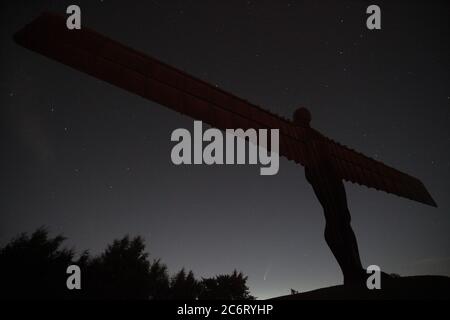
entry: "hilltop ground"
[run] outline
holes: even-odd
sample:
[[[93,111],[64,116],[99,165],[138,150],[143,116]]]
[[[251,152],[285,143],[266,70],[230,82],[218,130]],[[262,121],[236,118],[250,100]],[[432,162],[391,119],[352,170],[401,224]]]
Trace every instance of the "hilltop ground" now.
[[[433,299],[441,299],[450,300],[450,277],[440,276],[410,276],[408,277],[402,277],[394,278],[383,284],[380,290],[372,290],[357,288],[349,288],[342,285],[318,289],[311,291],[272,298],[274,300],[351,300],[355,299],[360,300],[386,300]]]

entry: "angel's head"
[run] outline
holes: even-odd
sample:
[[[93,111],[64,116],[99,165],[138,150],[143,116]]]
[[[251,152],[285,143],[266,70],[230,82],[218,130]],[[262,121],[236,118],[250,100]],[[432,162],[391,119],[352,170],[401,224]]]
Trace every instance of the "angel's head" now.
[[[311,118],[311,114],[307,108],[301,107],[294,112],[293,119],[294,124],[302,126],[310,127]]]

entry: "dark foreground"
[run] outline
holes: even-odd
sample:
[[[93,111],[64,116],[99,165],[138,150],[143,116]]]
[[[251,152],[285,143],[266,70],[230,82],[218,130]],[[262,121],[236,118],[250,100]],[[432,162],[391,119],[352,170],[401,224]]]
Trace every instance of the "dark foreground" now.
[[[411,276],[409,277],[401,277],[391,279],[382,284],[380,290],[372,290],[357,288],[349,288],[342,285],[329,287],[301,293],[276,297],[269,300],[392,300],[427,299],[450,299],[450,277],[440,276]]]

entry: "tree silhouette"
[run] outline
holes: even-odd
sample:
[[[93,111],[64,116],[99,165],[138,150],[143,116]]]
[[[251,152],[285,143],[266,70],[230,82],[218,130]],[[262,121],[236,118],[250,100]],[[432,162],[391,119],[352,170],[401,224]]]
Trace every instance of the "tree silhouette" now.
[[[148,255],[145,251],[145,245],[143,239],[139,236],[130,240],[129,236],[126,236],[121,239],[113,241],[99,257],[94,258],[88,263],[86,284],[85,286],[88,298],[105,299],[150,299],[150,264],[148,260]]]
[[[171,299],[187,299],[192,300],[198,298],[200,291],[200,283],[196,280],[192,271],[191,270],[187,275],[183,267],[172,279],[171,282]]]
[[[235,271],[230,275],[222,275],[197,281],[192,271],[186,272],[184,268],[170,278],[166,266],[157,258],[151,263],[145,250],[145,244],[142,237],[131,238],[127,236],[113,241],[99,256],[91,257],[88,251],[84,251],[77,260],[74,251],[61,247],[65,239],[61,234],[51,239],[46,228],[40,228],[29,236],[24,232],[0,249],[0,273],[1,297],[9,299],[27,298],[34,299],[136,299],[144,300],[181,299],[187,300],[200,299],[253,299],[246,285],[247,278],[240,272]],[[66,286],[66,281],[69,276],[66,272],[68,265],[77,264],[81,270],[81,290],[69,290]]]
[[[235,269],[231,275],[219,275],[213,278],[207,278],[202,280],[202,290],[199,299],[210,300],[220,299],[229,300],[251,300],[256,299],[250,295],[249,290],[246,284],[247,278],[242,272],[238,273]]]
[[[160,262],[160,259],[155,259],[150,268],[149,274],[150,280],[150,287],[149,298],[154,300],[169,299],[170,297],[170,288],[169,277],[166,265]]]
[[[2,298],[7,298],[12,299],[19,298],[50,299],[70,297],[70,293],[66,287],[66,280],[67,278],[66,269],[72,262],[74,255],[74,251],[60,247],[65,240],[63,236],[59,235],[53,238],[49,238],[48,232],[45,228],[41,227],[31,234],[31,236],[23,232],[4,247],[0,249],[0,274],[1,292]]]

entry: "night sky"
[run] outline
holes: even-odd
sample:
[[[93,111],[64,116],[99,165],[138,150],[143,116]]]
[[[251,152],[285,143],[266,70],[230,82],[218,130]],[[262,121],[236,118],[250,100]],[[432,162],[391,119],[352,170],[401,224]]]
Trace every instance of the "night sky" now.
[[[329,137],[422,180],[438,204],[438,209],[346,182],[353,227],[358,239],[363,265],[377,264],[386,272],[404,275],[429,274],[450,275],[450,88],[449,5],[436,1],[220,1],[69,1],[39,1],[9,0],[1,2],[1,54],[0,93],[1,114],[0,245],[4,244],[20,232],[31,232],[40,226],[47,226],[53,235],[62,233],[68,237],[68,245],[97,254],[112,240],[127,234],[145,236],[151,258],[162,258],[172,274],[184,266],[199,278],[241,270],[247,275],[251,293],[260,298],[288,294],[290,288],[302,291],[342,283],[340,270],[323,237],[325,219],[301,166],[280,158],[280,172],[274,176],[259,176],[259,165],[205,166],[174,166],[170,158],[172,131],[177,128],[193,129],[193,120],[18,46],[12,39],[12,34],[47,9],[64,14],[67,5],[78,4],[82,11],[82,26],[88,26],[107,36],[159,59],[289,119],[298,106],[311,109],[313,126]],[[366,28],[366,7],[378,3],[382,12],[382,30],[370,31]]]

